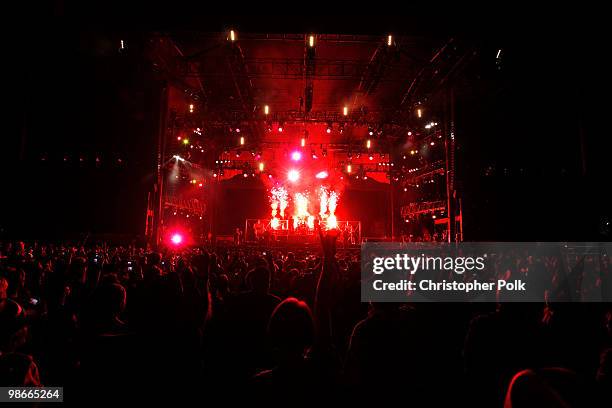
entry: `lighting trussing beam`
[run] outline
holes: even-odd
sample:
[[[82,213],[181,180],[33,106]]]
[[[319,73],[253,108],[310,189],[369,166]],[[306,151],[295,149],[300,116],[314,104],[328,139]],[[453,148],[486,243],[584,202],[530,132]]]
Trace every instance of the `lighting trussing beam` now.
[[[303,58],[245,58],[244,62],[248,70],[248,74],[235,73],[234,75],[241,75],[251,78],[292,79],[303,79],[306,69]],[[342,59],[316,58],[316,65],[317,69],[311,73],[314,78],[321,80],[361,80],[370,62],[359,59]],[[206,55],[200,58],[182,58],[177,61],[178,72],[185,77],[223,78],[231,74],[230,73],[217,70],[218,62],[214,57]],[[379,83],[406,82],[406,73],[415,73],[415,68],[413,64],[393,64],[398,66],[392,71],[393,75],[388,72],[383,73],[388,75],[380,75]],[[380,45],[383,50],[387,49],[386,45]],[[376,75],[376,71],[371,71],[371,75]],[[305,49],[311,49],[306,44]],[[315,46],[312,50],[317,50]]]
[[[259,132],[260,128],[255,122],[254,111],[253,85],[248,74],[248,70],[245,63],[245,59],[241,48],[239,44],[232,43],[232,45],[229,49],[228,61],[229,69],[236,92],[242,106],[245,115],[248,121],[251,132],[259,138],[260,136]]]

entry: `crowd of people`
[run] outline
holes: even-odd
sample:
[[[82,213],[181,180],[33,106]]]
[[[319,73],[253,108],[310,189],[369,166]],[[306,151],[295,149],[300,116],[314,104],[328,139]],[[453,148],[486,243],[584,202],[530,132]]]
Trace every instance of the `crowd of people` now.
[[[360,250],[336,247],[337,236],[321,233],[321,246],[317,251],[302,249],[271,249],[241,245],[152,250],[135,246],[112,246],[102,243],[83,245],[78,243],[0,242],[0,386],[64,386],[65,401],[98,398],[101,389],[148,398],[167,394],[207,401],[213,394],[225,400],[265,398],[268,403],[298,403],[316,401],[329,393],[344,401],[404,401],[404,405],[419,405],[419,398],[426,398],[428,405],[513,406],[604,406],[612,401],[612,306],[606,303],[588,304],[427,304],[363,303],[360,299]],[[517,262],[509,268],[525,268],[525,263]]]

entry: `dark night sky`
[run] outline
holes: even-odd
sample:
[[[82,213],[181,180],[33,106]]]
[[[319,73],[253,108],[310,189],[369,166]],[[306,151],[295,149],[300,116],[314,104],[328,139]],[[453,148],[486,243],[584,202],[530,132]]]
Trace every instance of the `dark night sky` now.
[[[595,234],[604,215],[610,217],[610,135],[603,128],[605,105],[601,103],[610,79],[604,79],[601,27],[594,21],[554,20],[549,28],[533,16],[520,23],[512,17],[498,23],[493,19],[436,17],[436,24],[417,17],[328,16],[323,18],[257,17],[196,17],[182,9],[174,10],[163,24],[157,12],[148,19],[131,17],[136,10],[124,9],[118,21],[105,20],[105,16],[114,14],[111,4],[98,9],[82,10],[56,2],[54,6],[28,17],[15,32],[12,72],[8,86],[10,102],[8,129],[2,139],[2,234],[14,236],[59,236],[80,232],[142,233],[147,190],[150,182],[154,159],[157,104],[155,84],[138,54],[116,55],[115,41],[122,36],[138,41],[152,28],[221,30],[229,21],[243,31],[278,32],[304,31],[361,33],[399,32],[444,38],[451,33],[474,42],[482,55],[470,70],[457,102],[458,139],[463,141],[459,155],[461,186],[465,193],[466,227],[474,239],[579,239],[602,238]],[[580,128],[583,132],[587,174],[582,176]],[[484,167],[495,166],[497,177],[482,177]],[[495,67],[495,54],[499,48],[503,49],[501,70]],[[50,156],[46,163],[39,160],[44,152]],[[94,165],[97,155],[102,159],[99,169]],[[63,163],[63,155],[68,155],[70,163]],[[84,155],[85,165],[80,165],[79,156]],[[179,17],[190,14],[188,22]],[[506,168],[511,176],[502,176]]]

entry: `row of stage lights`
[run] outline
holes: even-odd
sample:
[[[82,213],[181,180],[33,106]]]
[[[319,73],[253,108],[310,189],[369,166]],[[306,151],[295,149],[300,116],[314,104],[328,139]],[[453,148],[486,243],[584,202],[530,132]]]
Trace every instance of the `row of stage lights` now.
[[[306,41],[309,48],[315,48],[316,42],[316,34],[308,34],[306,37]],[[234,43],[238,38],[238,34],[236,30],[230,29],[227,34],[227,40]],[[388,47],[395,46],[394,38],[392,34],[388,34],[385,39],[385,41]],[[270,105],[266,104],[261,108],[265,116],[269,116],[271,112]],[[422,118],[423,114],[423,109],[420,103],[415,111],[415,113],[418,118]],[[345,117],[349,115],[349,106],[345,105],[342,108],[342,113]],[[190,102],[188,109],[190,113],[195,113],[195,105]],[[283,122],[279,122],[277,129],[278,132],[283,132],[284,129]],[[331,133],[331,126],[328,126],[327,133]],[[268,130],[271,130],[271,126],[269,126]],[[373,135],[372,130],[369,135]],[[340,130],[342,134],[342,127]]]

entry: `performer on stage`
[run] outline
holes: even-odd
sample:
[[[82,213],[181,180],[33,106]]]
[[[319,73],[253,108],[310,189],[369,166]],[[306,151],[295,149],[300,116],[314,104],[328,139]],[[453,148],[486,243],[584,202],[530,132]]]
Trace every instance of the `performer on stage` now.
[[[234,245],[238,246],[239,245],[242,243],[242,236],[243,234],[240,228],[236,228],[234,234]]]
[[[261,220],[257,220],[253,227],[256,242],[257,241],[262,241],[264,238],[264,226]]]

